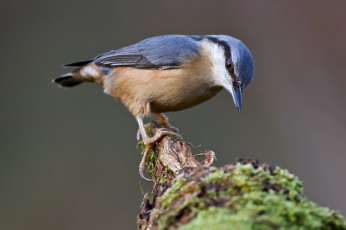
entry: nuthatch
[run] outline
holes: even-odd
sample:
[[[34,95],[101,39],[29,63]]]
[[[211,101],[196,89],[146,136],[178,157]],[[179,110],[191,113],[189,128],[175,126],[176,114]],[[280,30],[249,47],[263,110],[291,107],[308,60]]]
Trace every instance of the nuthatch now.
[[[240,110],[242,102],[241,92],[253,78],[254,72],[253,58],[249,50],[240,40],[224,35],[189,36],[185,35],[165,35],[146,39],[135,44],[101,54],[90,60],[66,64],[65,67],[76,67],[74,71],[52,80],[63,87],[72,87],[85,81],[98,83],[104,86],[104,92],[118,99],[126,106],[135,117],[139,125],[139,131],[146,146],[139,168],[140,175],[143,179],[148,180],[144,175],[146,157],[153,144],[165,135],[177,135],[174,128],[169,125],[168,120],[162,113],[166,112],[183,110],[201,103],[216,95],[223,88],[230,92],[237,109]],[[152,137],[148,137],[142,120],[152,113],[157,116],[159,124],[168,129],[162,129]]]

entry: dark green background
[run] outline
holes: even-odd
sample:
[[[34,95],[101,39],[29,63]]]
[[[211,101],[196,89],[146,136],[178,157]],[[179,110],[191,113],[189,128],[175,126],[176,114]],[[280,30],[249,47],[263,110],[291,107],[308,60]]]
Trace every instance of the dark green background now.
[[[288,169],[305,182],[305,196],[321,205],[336,209],[346,215],[346,169],[346,94],[345,90],[346,50],[346,1],[252,1],[165,1],[161,0],[129,1],[61,1],[18,0],[14,1],[3,1],[0,8],[1,41],[0,140],[0,228],[4,230],[68,229],[134,229],[142,196],[139,184],[138,167],[141,157],[136,147],[137,122],[122,104],[103,94],[101,87],[93,84],[85,84],[70,90],[61,89],[50,83],[51,79],[66,72],[60,64],[91,58],[102,52],[121,47],[151,36],[166,34],[228,34],[240,39],[251,49],[255,63],[255,78],[243,93],[243,110],[239,113],[234,107],[231,95],[224,91],[208,102],[188,110],[168,114],[172,124],[178,127],[185,139],[197,145],[202,144],[201,150],[211,149],[216,152],[218,167],[226,164],[236,157],[251,157]]]

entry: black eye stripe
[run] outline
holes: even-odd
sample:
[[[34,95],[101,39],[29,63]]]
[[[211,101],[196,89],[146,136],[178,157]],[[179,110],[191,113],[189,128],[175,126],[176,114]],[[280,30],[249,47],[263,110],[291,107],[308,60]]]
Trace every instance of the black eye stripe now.
[[[226,60],[225,66],[229,73],[234,83],[235,82],[237,81],[236,76],[234,72],[234,63],[232,62],[231,49],[227,42],[220,40],[214,37],[207,37],[207,39],[217,44],[221,45],[224,49],[224,53]]]
[[[232,79],[232,82],[235,83],[237,82],[237,80],[236,76],[234,72],[234,68],[233,67],[229,70],[227,69]]]
[[[224,49],[224,53],[226,60],[232,60],[231,51],[230,47],[227,42],[220,40],[214,37],[207,37],[207,39],[217,44],[221,45]]]

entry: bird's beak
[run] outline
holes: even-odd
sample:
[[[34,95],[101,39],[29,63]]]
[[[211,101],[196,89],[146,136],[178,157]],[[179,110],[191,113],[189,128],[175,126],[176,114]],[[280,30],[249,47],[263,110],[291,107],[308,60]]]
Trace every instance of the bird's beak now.
[[[240,87],[237,89],[234,88],[233,84],[229,84],[227,88],[228,91],[232,94],[233,100],[235,105],[239,112],[241,110],[242,100],[241,89]]]

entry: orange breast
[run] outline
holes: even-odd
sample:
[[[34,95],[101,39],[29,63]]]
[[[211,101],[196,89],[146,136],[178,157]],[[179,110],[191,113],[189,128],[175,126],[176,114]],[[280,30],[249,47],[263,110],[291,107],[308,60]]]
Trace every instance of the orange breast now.
[[[206,57],[199,57],[177,69],[153,70],[138,69],[131,67],[119,67],[114,70],[113,73],[105,77],[104,82],[104,86],[108,93],[122,101],[134,115],[142,113],[147,115],[151,112],[156,112],[158,113],[185,109],[198,104],[212,97],[223,88],[215,85],[214,81],[211,77],[211,61]]]

